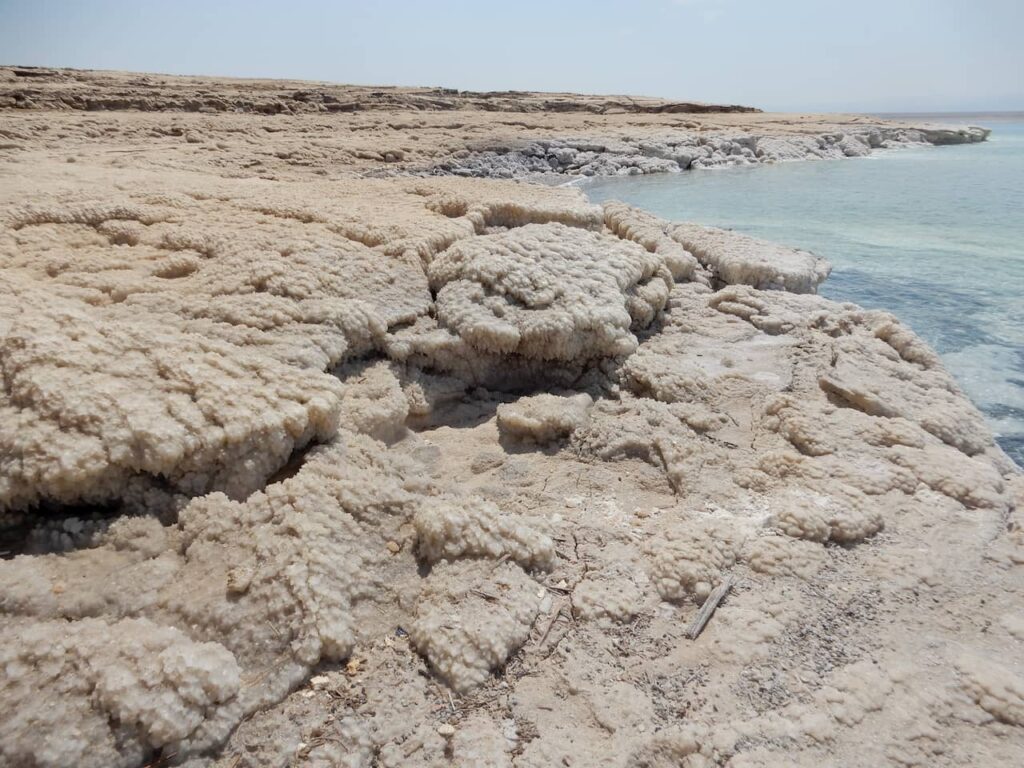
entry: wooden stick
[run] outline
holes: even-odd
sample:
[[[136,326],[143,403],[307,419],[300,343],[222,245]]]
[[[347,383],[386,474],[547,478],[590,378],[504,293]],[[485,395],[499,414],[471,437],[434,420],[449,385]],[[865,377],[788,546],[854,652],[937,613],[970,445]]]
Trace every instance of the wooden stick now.
[[[692,640],[697,639],[713,615],[721,601],[730,590],[733,584],[733,578],[729,575],[719,586],[715,588],[706,600],[688,630],[686,635]]]
[[[558,608],[554,613],[548,623],[545,630],[537,644],[538,646],[542,646],[550,633],[553,627],[562,614],[565,604],[565,600],[559,602]]]

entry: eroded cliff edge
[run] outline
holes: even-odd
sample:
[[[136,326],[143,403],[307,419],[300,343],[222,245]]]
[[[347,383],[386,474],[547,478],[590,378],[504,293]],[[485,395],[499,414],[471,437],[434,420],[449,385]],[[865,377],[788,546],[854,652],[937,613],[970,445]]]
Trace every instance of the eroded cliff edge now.
[[[0,563],[2,756],[11,765],[141,765],[154,760],[202,765],[683,765],[954,764],[1010,761],[1023,744],[1024,694],[1020,666],[1024,483],[933,353],[894,317],[814,296],[829,267],[814,255],[691,224],[668,222],[620,204],[591,205],[575,190],[456,178],[317,179],[326,166],[282,161],[279,179],[243,173],[235,160],[301,128],[246,114],[187,124],[207,133],[124,143],[151,126],[132,113],[46,115],[49,130],[13,140],[0,165],[0,373],[0,502],[10,558]],[[696,606],[727,576],[737,585],[698,641],[684,635]],[[0,129],[15,133],[40,116],[2,113]]]

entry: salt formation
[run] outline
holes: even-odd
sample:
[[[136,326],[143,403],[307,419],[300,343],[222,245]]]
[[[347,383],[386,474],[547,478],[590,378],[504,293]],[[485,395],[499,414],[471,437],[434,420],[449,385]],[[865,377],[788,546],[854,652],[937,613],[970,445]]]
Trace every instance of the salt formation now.
[[[593,404],[593,400],[586,392],[568,396],[545,394],[521,398],[514,403],[500,405],[497,410],[497,426],[500,434],[514,439],[529,440],[541,444],[547,444],[566,438],[586,424],[589,410]]]
[[[783,246],[725,230],[693,224],[680,224],[671,229],[670,236],[692,253],[705,266],[710,269],[715,278],[726,284],[743,284],[762,289],[779,289],[799,293],[814,293],[819,284],[827,278],[831,268],[827,262],[808,252]]]
[[[473,177],[514,178],[559,174],[581,177],[670,173],[688,170],[806,160],[864,157],[879,148],[890,149],[908,146],[970,143],[984,141],[990,131],[974,127],[961,129],[941,127],[913,129],[883,125],[867,126],[849,125],[814,134],[804,132],[780,133],[755,127],[742,132],[726,130],[709,135],[681,135],[656,130],[641,138],[635,135],[538,138],[525,142],[496,137],[469,151],[462,151],[430,167],[429,172]]]
[[[0,342],[0,658],[0,763],[31,766],[248,765],[589,765],[968,764],[983,746],[992,764],[1011,764],[1021,747],[1019,644],[1024,483],[932,351],[893,317],[813,296],[828,267],[813,255],[654,216],[621,204],[592,205],[576,190],[450,178],[340,179],[333,156],[364,172],[387,166],[517,175],[521,162],[557,173],[599,173],[856,153],[891,141],[944,139],[851,121],[835,131],[756,123],[681,128],[672,114],[580,117],[608,127],[592,141],[542,138],[561,118],[539,115],[512,152],[470,144],[497,138],[499,130],[471,108],[443,118],[409,111],[385,127],[353,111],[347,132],[314,116],[269,122],[249,114],[149,116],[77,113],[58,118],[4,114],[4,141],[0,153]],[[727,577],[734,587],[697,641],[684,636],[700,602]],[[159,147],[159,162],[146,150],[124,159],[123,143]]]
[[[241,686],[240,671],[233,655],[217,643],[195,643],[178,630],[143,619],[125,619],[109,625],[104,620],[88,618],[73,622],[47,621],[8,626],[0,631],[0,661],[5,671],[4,694],[21,705],[7,713],[0,728],[0,757],[9,765],[71,765],[128,766],[142,763],[152,746],[178,742],[189,737],[218,706],[236,697]]]
[[[962,677],[962,684],[966,692],[980,707],[997,720],[1011,725],[1024,726],[1024,678],[993,662],[974,657],[963,657],[958,664]]]
[[[495,566],[470,563],[437,566],[428,578],[418,616],[411,630],[411,638],[438,674],[456,690],[464,692],[482,683],[492,669],[504,663],[509,654],[525,642],[539,607],[535,584],[516,567],[503,565]]]
[[[742,558],[753,571],[772,576],[791,575],[810,580],[826,562],[825,552],[812,542],[800,541],[777,535],[767,535],[756,538],[749,543]]]
[[[483,236],[457,243],[434,258],[428,270],[431,287],[437,292],[437,320],[481,353],[515,355],[542,360],[571,360],[630,354],[637,344],[630,327],[647,327],[667,300],[672,279],[662,260],[637,245],[558,224],[538,225],[531,224],[503,233]]]
[[[530,525],[527,521],[520,521],[504,513],[489,502],[471,499],[440,499],[426,502],[414,518],[420,554],[430,563],[467,557],[498,559],[509,559],[528,569],[551,569],[554,559],[554,547],[550,538]]]
[[[720,580],[725,569],[734,564],[739,542],[734,540],[734,533],[712,524],[666,529],[663,540],[651,545],[651,578],[662,598],[666,600],[678,601],[688,597],[699,603],[703,602]]]
[[[634,577],[628,573],[624,565],[590,577],[577,584],[572,593],[572,608],[575,615],[583,621],[606,620],[623,623],[632,620],[639,611],[643,600],[643,592],[637,585]]]

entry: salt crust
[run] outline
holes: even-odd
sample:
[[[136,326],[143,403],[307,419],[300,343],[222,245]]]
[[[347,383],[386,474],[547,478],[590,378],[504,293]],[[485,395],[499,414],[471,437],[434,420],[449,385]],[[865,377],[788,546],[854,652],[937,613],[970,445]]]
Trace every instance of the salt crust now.
[[[252,713],[277,705],[320,664],[351,658],[384,627],[407,626],[414,647],[441,679],[460,692],[480,686],[526,642],[544,600],[537,579],[566,558],[545,522],[431,476],[407,428],[462,401],[487,402],[478,383],[513,389],[528,381],[553,390],[498,407],[497,436],[568,448],[576,462],[645,462],[681,504],[636,551],[638,574],[594,572],[566,589],[580,625],[628,622],[651,600],[699,604],[728,572],[748,568],[760,579],[815,578],[829,544],[871,546],[905,506],[925,503],[980,516],[1011,514],[1014,471],[932,351],[891,316],[810,296],[826,268],[813,257],[658,219],[621,205],[592,206],[575,192],[447,180],[315,183],[284,190],[249,181],[210,179],[138,172],[135,187],[94,200],[52,182],[5,198],[0,243],[0,287],[17,301],[1,304],[0,505],[7,520],[31,521],[43,505],[113,503],[142,516],[60,525],[62,554],[25,555],[0,562],[5,664],[0,699],[16,715],[0,731],[0,756],[41,765],[137,765],[161,749],[186,757],[217,748]],[[786,726],[767,717],[744,727],[761,738],[833,738],[837,723],[856,723],[883,707],[864,686],[836,678],[825,720],[797,711]],[[961,687],[977,707],[1002,723],[1020,723],[1016,680],[967,661],[960,668]],[[731,645],[708,639],[716,659],[751,659],[784,634],[782,608],[776,618],[748,608],[721,617],[744,641]],[[711,755],[709,734],[673,732],[618,745],[643,761]],[[522,472],[513,462],[490,462],[480,472]],[[622,537],[620,520],[599,535]],[[1008,537],[1003,559],[1019,556]]]

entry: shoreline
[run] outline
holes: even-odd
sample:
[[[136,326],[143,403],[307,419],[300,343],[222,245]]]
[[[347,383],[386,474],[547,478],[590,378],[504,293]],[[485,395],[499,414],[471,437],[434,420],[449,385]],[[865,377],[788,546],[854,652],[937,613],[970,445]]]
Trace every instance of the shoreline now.
[[[975,126],[954,127],[892,127],[873,125],[854,132],[811,135],[681,135],[637,141],[608,142],[592,138],[559,138],[535,140],[524,146],[522,142],[512,142],[470,152],[422,170],[411,170],[414,175],[451,175],[465,177],[532,180],[550,175],[579,178],[667,173],[737,166],[824,159],[842,159],[870,156],[874,151],[922,146],[943,146],[984,142],[991,133],[991,129]]]
[[[876,123],[857,116],[785,116],[756,113],[592,112],[618,98],[500,94],[502,106],[579,102],[563,113],[492,111],[478,94],[451,110],[453,95],[382,89],[371,111],[265,115],[254,109],[284,86],[182,78],[106,73],[99,81],[54,75],[46,98],[85,88],[121,110],[0,110],[0,290],[12,300],[0,304],[0,521],[8,548],[0,562],[0,707],[0,761],[43,766],[248,765],[456,766],[885,764],[967,764],[978,754],[1007,765],[1024,746],[1024,673],[1014,661],[1024,634],[1024,475],[997,446],[983,419],[925,343],[893,316],[814,295],[830,266],[813,254],[718,229],[664,219],[620,203],[592,204],[579,189],[413,172],[453,161],[482,173],[556,160],[557,167],[638,168],[758,158],[870,151]],[[251,100],[250,113],[134,111],[173,90],[175,99]],[[733,586],[698,639],[685,633],[700,607],[721,584]],[[547,136],[590,136],[555,144]]]

